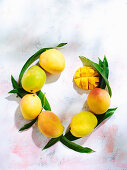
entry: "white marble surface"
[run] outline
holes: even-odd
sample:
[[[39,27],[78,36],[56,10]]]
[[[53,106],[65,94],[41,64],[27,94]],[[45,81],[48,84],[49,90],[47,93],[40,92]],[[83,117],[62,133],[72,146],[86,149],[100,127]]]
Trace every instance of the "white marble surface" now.
[[[127,0],[66,0],[36,0],[1,0],[0,3],[0,126],[0,170],[51,170],[123,170],[127,170],[127,107],[127,50]],[[93,132],[90,136],[77,141],[78,143],[96,150],[94,154],[83,154],[75,152],[58,143],[49,149],[42,151],[41,150],[48,140],[38,130],[37,125],[25,132],[19,134],[18,129],[24,124],[19,108],[19,100],[13,95],[8,95],[8,91],[12,89],[10,79],[11,73],[17,80],[21,68],[26,60],[39,49],[43,47],[55,46],[61,42],[66,42],[69,44],[60,50],[64,54],[66,61],[66,68],[60,77],[56,77],[47,75],[47,81],[42,90],[45,92],[53,110],[59,117],[66,128],[74,114],[86,109],[83,106],[86,100],[88,93],[78,89],[73,83],[73,76],[76,69],[82,65],[78,57],[79,55],[83,55],[97,62],[99,57],[102,58],[105,54],[109,62],[110,74],[109,78],[113,93],[111,101],[111,107],[118,107],[118,109],[112,117]]]

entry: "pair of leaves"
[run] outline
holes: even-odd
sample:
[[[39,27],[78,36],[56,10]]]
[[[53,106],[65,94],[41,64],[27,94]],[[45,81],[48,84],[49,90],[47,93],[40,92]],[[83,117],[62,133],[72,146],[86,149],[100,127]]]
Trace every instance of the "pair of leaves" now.
[[[97,119],[98,119],[98,123],[96,127],[103,121],[114,114],[114,113],[117,108],[111,108],[107,110],[104,114],[100,115],[96,115]],[[79,137],[76,137],[72,135],[70,131],[69,131],[63,136],[67,138],[65,139],[68,139],[68,143],[69,143],[69,141],[71,146],[71,141],[73,141],[79,139]],[[59,138],[52,138],[46,145],[44,148],[45,149],[49,148],[50,147],[59,141]]]
[[[106,85],[107,85],[109,94],[111,98],[112,94],[111,87],[110,88],[109,82],[106,76],[108,74],[104,72],[106,72],[106,70],[104,70],[104,69],[101,65],[100,63],[100,65],[94,62],[83,56],[80,56],[81,62],[82,60],[83,65],[90,66],[96,69],[100,75],[101,75],[104,80]],[[106,68],[107,70],[107,67]]]
[[[66,138],[66,137],[62,135],[63,136],[61,136],[57,138],[52,138],[43,149],[43,150],[49,148],[50,147],[59,141],[69,148],[75,151],[82,153],[87,153],[96,152],[94,151],[90,148],[86,147],[83,147],[73,142],[72,142]]]

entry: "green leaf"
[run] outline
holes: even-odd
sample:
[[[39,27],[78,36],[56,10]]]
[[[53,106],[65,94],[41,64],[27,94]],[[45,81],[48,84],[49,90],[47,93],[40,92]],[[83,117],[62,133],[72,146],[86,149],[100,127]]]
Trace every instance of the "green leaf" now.
[[[80,137],[76,137],[72,135],[70,131],[69,131],[64,135],[68,140],[73,141],[79,139],[80,139]]]
[[[19,77],[19,85],[21,85],[21,80],[23,76],[24,73],[31,64],[39,58],[40,54],[44,52],[49,49],[52,49],[50,48],[44,48],[37,51],[37,52],[28,59],[21,70]]]
[[[65,137],[66,136],[61,136],[60,140],[61,142],[62,143],[69,148],[75,151],[82,153],[88,153],[95,152],[95,151],[87,147],[83,147],[73,142],[72,142]]]
[[[49,103],[47,99],[43,93],[41,92],[43,91],[38,91],[37,94],[41,101],[43,107],[43,105],[44,105],[44,109],[47,110],[51,111],[51,108]],[[46,104],[44,104],[44,103],[45,103]]]
[[[107,110],[104,114],[100,115],[96,115],[97,119],[98,119],[98,123],[97,126],[103,121],[114,114],[114,113],[117,108],[118,107],[114,108],[111,108]]]
[[[9,93],[18,93],[18,89],[14,89],[8,92]]]
[[[80,56],[80,58],[83,63],[83,65],[85,65],[90,66],[94,68],[99,72],[97,73],[101,73],[100,74],[103,78],[108,88],[108,91],[111,98],[112,94],[111,88],[109,84],[108,80],[103,72],[102,66],[101,68],[97,63],[93,62],[87,58],[83,56]]]
[[[18,130],[21,131],[25,130],[29,128],[35,123],[38,118],[37,116],[36,118],[29,123],[24,125],[23,127]]]
[[[60,44],[56,46],[58,47],[62,47],[66,45],[68,43],[60,43]]]
[[[60,139],[60,137],[56,137],[58,138],[54,138],[50,139],[50,140],[42,150],[44,150],[52,146],[57,143]]]
[[[11,74],[11,81],[14,89],[17,89],[19,86],[17,82]]]
[[[99,66],[101,66],[102,69],[103,71],[103,73],[108,80],[108,76],[109,76],[109,68],[108,68],[108,63],[106,57],[104,56],[103,62],[102,61],[100,62],[100,59],[99,59]],[[105,80],[103,79],[102,75],[100,79],[100,83],[99,86],[100,88],[105,89],[106,86]],[[102,62],[102,63],[101,62]]]

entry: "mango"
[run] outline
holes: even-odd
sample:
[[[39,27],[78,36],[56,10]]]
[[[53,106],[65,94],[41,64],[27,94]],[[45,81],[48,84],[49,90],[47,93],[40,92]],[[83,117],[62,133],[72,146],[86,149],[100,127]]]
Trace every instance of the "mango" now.
[[[49,111],[42,111],[38,118],[38,126],[41,132],[46,136],[50,138],[55,138],[61,136],[63,132],[64,128],[59,119],[53,112]]]
[[[42,109],[42,106],[40,98],[36,95],[34,94],[28,94],[26,95],[22,98],[20,102],[20,106],[21,112],[23,116],[26,120],[30,120],[34,119],[38,116]]]
[[[82,112],[81,112],[75,115],[72,119],[70,125],[70,132],[71,132],[73,136],[78,137],[82,137],[86,136],[91,133],[96,126],[98,121],[97,120],[96,116],[90,112],[86,111]]]
[[[89,108],[91,111],[92,112],[96,114],[104,114],[108,109],[110,105],[110,98],[109,93],[105,90],[100,88],[96,88],[92,90],[89,94],[87,98],[87,101]]]
[[[29,70],[25,72],[21,81],[21,82],[23,89],[31,93],[34,93],[40,90],[44,84],[46,80],[46,74],[43,69],[36,65],[33,66],[28,69]]]
[[[74,79],[75,82],[78,87],[85,90],[89,90],[93,89],[99,85],[99,79],[100,77],[97,71],[91,67],[86,66],[82,66],[84,67],[81,67],[75,72]]]
[[[44,52],[40,55],[39,60],[40,66],[48,72],[52,74],[58,74],[62,72],[64,70],[65,66],[65,61],[64,57],[62,53],[56,49],[50,49]]]

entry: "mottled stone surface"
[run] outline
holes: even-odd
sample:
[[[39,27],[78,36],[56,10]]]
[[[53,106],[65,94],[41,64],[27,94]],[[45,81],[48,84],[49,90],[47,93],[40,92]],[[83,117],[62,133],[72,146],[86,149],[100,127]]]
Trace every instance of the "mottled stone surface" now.
[[[127,90],[127,4],[126,0],[66,0],[37,0],[1,0],[0,3],[0,126],[0,170],[76,170],[127,170],[127,165]],[[60,76],[54,76],[47,74],[47,80],[45,85],[42,90],[46,95],[51,105],[52,109],[59,117],[66,128],[74,114],[87,109],[86,99],[89,92],[79,89],[73,82],[73,76],[75,72],[82,64],[78,56],[83,55],[98,63],[98,57],[102,58],[105,54],[109,62],[110,74],[109,78],[113,93],[111,101],[111,107],[118,107],[118,109],[112,117],[107,121],[99,126],[92,134],[77,141],[81,145],[89,147],[97,152],[90,154],[84,154],[75,152],[65,147],[59,142],[52,147],[44,151],[40,150],[49,141],[39,131],[36,124],[30,129],[21,133],[17,131],[25,122],[20,112],[19,105],[20,99],[13,95],[9,95],[8,91],[12,89],[10,78],[12,74],[17,80],[20,71],[25,61],[39,49],[45,47],[54,46],[61,42],[67,42],[69,45],[59,50],[64,54],[66,61],[66,67]]]

